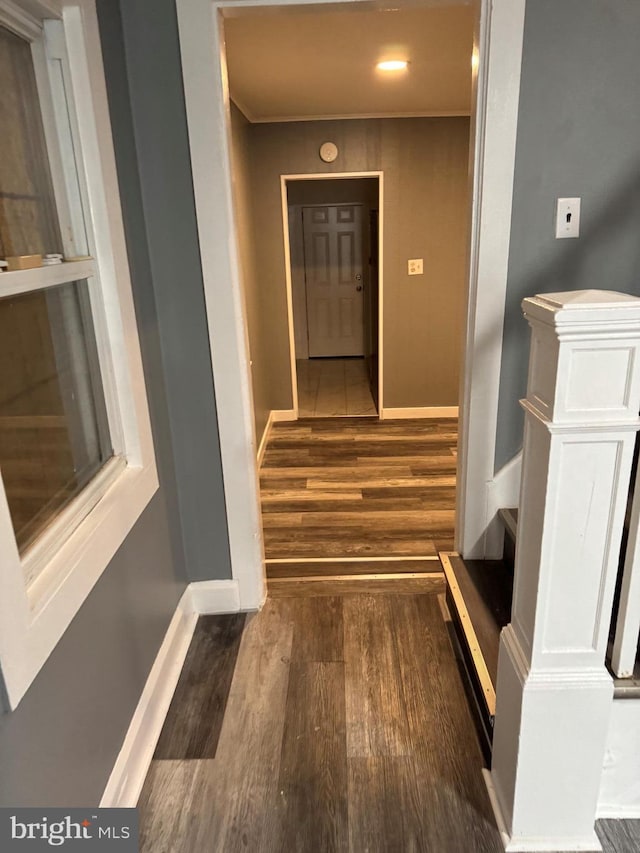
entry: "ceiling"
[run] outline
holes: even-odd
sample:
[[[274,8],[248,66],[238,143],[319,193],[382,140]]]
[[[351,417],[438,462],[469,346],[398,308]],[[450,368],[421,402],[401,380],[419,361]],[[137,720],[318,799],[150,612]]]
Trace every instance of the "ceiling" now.
[[[250,121],[258,122],[351,117],[386,117],[442,115],[468,115],[470,111],[473,7],[466,3],[384,10],[317,11],[301,8],[273,11],[255,11],[225,20],[225,37],[231,97]],[[410,63],[407,71],[385,75],[374,68],[379,60],[404,58]]]

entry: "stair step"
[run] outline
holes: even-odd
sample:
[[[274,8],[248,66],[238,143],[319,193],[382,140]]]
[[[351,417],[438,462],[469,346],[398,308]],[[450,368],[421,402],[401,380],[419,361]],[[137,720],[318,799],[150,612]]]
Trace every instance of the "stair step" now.
[[[457,638],[462,654],[472,700],[471,705],[476,714],[485,754],[490,753],[493,722],[495,711],[495,695],[500,631],[510,622],[513,579],[511,568],[503,561],[464,560],[457,554],[441,552],[440,556],[447,581],[447,600]]]
[[[375,558],[367,557],[352,559],[331,558],[302,560],[288,559],[266,559],[266,565],[267,579],[313,576],[367,575],[374,574],[394,574],[440,572],[440,562],[436,556],[413,559],[402,558],[396,559]]]

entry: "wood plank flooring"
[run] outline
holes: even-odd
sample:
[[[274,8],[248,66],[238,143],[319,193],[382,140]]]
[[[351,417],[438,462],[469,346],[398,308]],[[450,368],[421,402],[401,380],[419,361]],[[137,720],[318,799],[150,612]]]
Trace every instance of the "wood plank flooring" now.
[[[268,589],[270,597],[314,596],[371,593],[418,594],[444,592],[446,587],[445,578],[442,571],[436,570],[438,563],[432,562],[433,571],[421,573],[405,573],[373,574],[357,573],[338,576],[306,575],[299,577],[269,578]]]
[[[297,569],[283,561],[333,558],[337,564],[345,558],[389,558],[436,558],[438,551],[452,549],[455,502],[457,419],[380,421],[372,418],[316,418],[273,425],[260,472],[263,526],[268,578],[292,576]],[[394,572],[416,571],[416,567],[399,561]],[[327,565],[313,574],[344,574]]]
[[[500,853],[503,849],[493,818],[481,774],[481,759],[443,617],[442,595],[352,595],[270,600],[258,615],[201,617],[160,743],[172,746],[156,751],[139,803],[142,853],[334,853]],[[636,853],[640,848],[640,821],[598,821],[596,828],[606,853]]]
[[[481,773],[482,762],[455,661],[436,595],[393,595],[382,594],[269,599],[263,610],[246,621],[215,753],[203,737],[201,755],[190,749],[190,758],[153,759],[140,802],[142,853],[204,853],[210,851],[268,851],[381,853],[389,851],[418,851],[498,853],[503,849],[493,818]],[[191,692],[189,669],[185,669],[184,689],[163,735],[164,742],[174,742],[174,731],[184,719],[207,718],[208,702],[201,678],[205,645],[196,639],[189,666],[197,675]],[[216,683],[220,675],[213,666],[211,680]],[[204,659],[213,663],[211,646]]]

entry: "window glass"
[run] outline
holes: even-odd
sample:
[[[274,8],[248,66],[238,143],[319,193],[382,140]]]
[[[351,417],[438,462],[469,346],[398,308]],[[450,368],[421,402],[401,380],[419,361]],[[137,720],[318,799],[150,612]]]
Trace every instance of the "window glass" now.
[[[30,44],[0,26],[0,257],[63,252],[56,209]]]
[[[53,518],[83,489],[112,455],[95,338],[89,304],[88,282],[82,281],[0,299],[0,467],[19,550],[24,551]],[[2,289],[3,272],[0,276],[0,298]]]

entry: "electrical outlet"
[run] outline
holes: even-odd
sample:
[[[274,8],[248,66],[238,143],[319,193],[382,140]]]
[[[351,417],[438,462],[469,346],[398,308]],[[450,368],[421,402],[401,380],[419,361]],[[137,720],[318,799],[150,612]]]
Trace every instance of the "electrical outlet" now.
[[[412,259],[408,260],[408,275],[419,275],[423,274],[423,259],[421,258],[419,259]]]
[[[570,238],[577,238],[579,235],[580,213],[580,198],[557,198],[556,226],[555,239]]]

